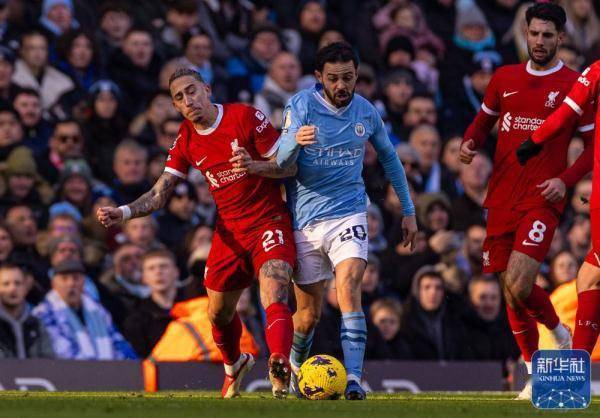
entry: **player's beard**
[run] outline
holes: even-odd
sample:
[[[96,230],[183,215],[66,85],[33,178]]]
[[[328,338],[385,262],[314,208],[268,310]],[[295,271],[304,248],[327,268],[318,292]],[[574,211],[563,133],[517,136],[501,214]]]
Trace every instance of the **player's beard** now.
[[[340,108],[348,105],[351,101],[353,97],[355,88],[350,92],[346,92],[347,94],[345,98],[344,99],[340,99],[336,97],[335,92],[331,91],[324,86],[323,89],[325,94],[331,103],[332,103],[338,108]]]
[[[551,62],[554,58],[557,52],[558,45],[556,45],[551,49],[547,50],[547,52],[546,56],[542,59],[536,59],[534,56],[533,50],[532,48],[528,46],[528,53],[531,60],[536,64],[542,66],[544,66]]]

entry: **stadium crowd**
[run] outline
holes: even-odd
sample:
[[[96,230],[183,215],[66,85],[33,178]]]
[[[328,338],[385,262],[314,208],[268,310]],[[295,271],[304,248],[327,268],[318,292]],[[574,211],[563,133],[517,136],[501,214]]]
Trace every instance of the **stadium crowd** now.
[[[459,163],[461,136],[481,106],[482,95],[496,67],[527,60],[524,12],[531,3],[518,0],[238,0],[29,0],[0,0],[0,328],[0,358],[58,357],[72,359],[112,359],[137,358],[213,360],[217,354],[207,323],[202,282],[216,214],[206,182],[199,172],[190,173],[158,216],[130,220],[121,228],[104,229],[94,216],[99,206],[127,204],[149,189],[161,173],[181,120],[171,103],[167,81],[174,69],[184,66],[197,70],[211,85],[215,102],[246,102],[260,109],[280,128],[283,106],[296,92],[314,84],[314,52],[328,43],[346,39],[361,56],[356,92],[372,101],[380,111],[408,178],[420,228],[414,253],[401,245],[401,205],[384,175],[373,148],[367,142],[363,174],[371,204],[368,210],[369,261],[363,280],[363,305],[370,325],[366,359],[517,360],[519,353],[506,320],[498,278],[482,274],[486,211],[482,208],[495,144],[493,134],[470,166]],[[577,296],[573,280],[590,244],[589,198],[592,184],[588,176],[570,191],[570,201],[537,282],[551,294],[561,317],[573,317]],[[579,71],[600,55],[600,0],[562,0],[568,13],[567,40],[557,52],[566,65]],[[255,288],[245,293],[237,308],[245,325],[242,343],[264,358],[267,354],[263,330],[264,315]],[[332,283],[313,343],[313,352],[342,355],[339,337],[340,315]],[[569,161],[575,161],[584,146],[576,137],[569,148]]]

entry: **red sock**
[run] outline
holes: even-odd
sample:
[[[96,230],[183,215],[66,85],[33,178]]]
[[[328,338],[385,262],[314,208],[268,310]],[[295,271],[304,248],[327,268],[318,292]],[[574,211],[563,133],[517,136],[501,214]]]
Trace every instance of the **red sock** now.
[[[539,335],[536,321],[528,315],[522,310],[518,311],[513,310],[507,303],[506,308],[511,329],[523,356],[524,361],[530,362],[533,354],[538,348],[539,340]]]
[[[600,289],[593,289],[582,292],[578,294],[578,307],[576,317],[573,344],[573,349],[582,349],[591,354],[596,344],[600,331]]]
[[[293,324],[291,312],[288,305],[283,303],[273,303],[266,308],[266,324],[265,334],[267,345],[271,354],[276,353],[281,354],[288,358],[290,354],[293,337]]]
[[[535,284],[534,284],[530,295],[522,302],[526,313],[540,323],[546,326],[550,330],[554,330],[559,323],[559,319],[547,293],[542,288]]]
[[[225,326],[221,327],[216,327],[213,323],[212,330],[213,338],[222,355],[224,364],[233,364],[238,360],[241,354],[240,351],[240,340],[242,333],[242,323],[237,313],[236,312],[231,322]]]

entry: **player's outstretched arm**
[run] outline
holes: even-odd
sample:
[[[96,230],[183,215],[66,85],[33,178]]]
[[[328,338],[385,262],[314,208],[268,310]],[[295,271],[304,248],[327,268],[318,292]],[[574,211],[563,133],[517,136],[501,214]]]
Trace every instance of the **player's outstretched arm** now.
[[[132,203],[117,208],[111,207],[102,207],[98,209],[97,214],[98,219],[103,226],[108,227],[119,224],[131,218],[142,217],[148,215],[164,206],[172,193],[180,178],[167,172],[163,172],[151,190],[141,196]]]
[[[237,147],[233,153],[233,157],[229,160],[233,166],[233,171],[237,173],[246,172],[249,174],[258,175],[270,178],[282,178],[295,176],[297,169],[297,165],[294,163],[291,165],[284,167],[279,167],[276,160],[276,156],[272,156],[269,160],[261,161],[252,159],[252,157],[246,149],[242,147]]]

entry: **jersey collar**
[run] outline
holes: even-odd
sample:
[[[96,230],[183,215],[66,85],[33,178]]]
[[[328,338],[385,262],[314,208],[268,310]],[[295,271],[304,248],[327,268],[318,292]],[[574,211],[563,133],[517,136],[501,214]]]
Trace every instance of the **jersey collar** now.
[[[552,74],[560,70],[561,70],[564,65],[563,61],[561,60],[558,61],[557,65],[549,69],[541,71],[535,70],[532,68],[531,64],[531,60],[527,61],[526,70],[529,74],[536,76],[544,76]]]
[[[223,106],[220,104],[215,104],[217,108],[218,113],[214,123],[208,128],[201,130],[195,129],[196,132],[200,135],[208,135],[215,131],[219,125],[222,119],[223,115]]]
[[[338,108],[331,104],[324,98],[323,94],[323,88],[318,83],[313,90],[313,94],[316,99],[320,103],[332,113],[338,116],[342,115],[352,104],[354,100],[354,97],[350,103],[346,106]]]

